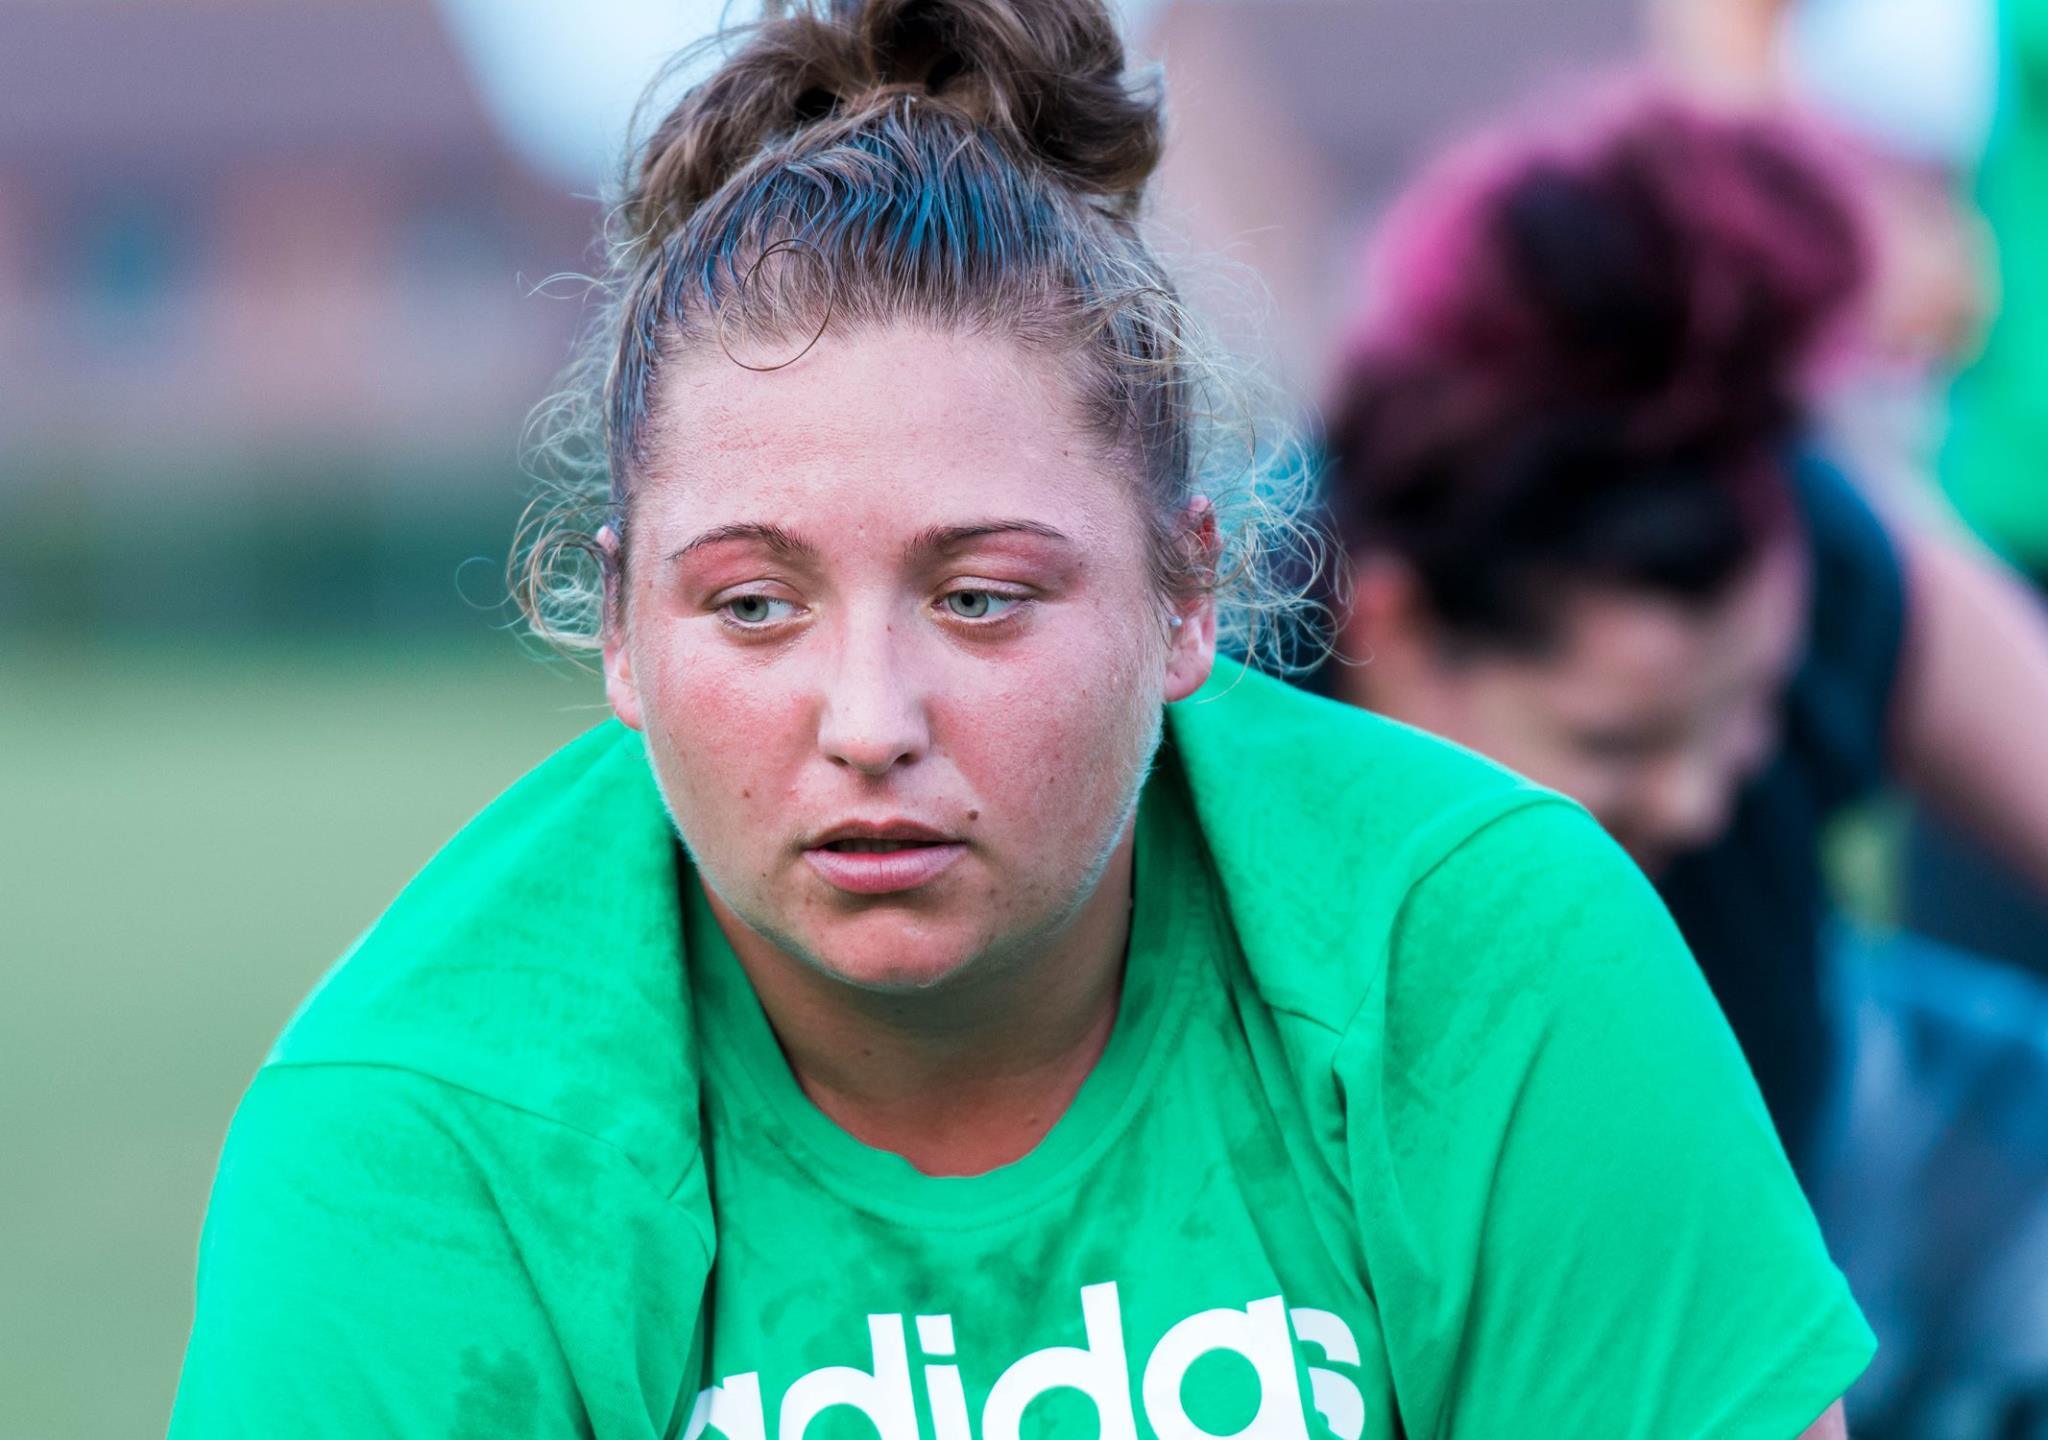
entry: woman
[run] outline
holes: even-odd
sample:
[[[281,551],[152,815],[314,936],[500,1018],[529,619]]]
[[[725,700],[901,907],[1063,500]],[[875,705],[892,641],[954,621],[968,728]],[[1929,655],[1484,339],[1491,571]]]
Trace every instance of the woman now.
[[[1797,133],[1638,93],[1535,127],[1511,120],[1417,181],[1378,240],[1380,310],[1364,321],[1332,411],[1330,486],[1354,570],[1354,601],[1340,646],[1350,659],[1319,678],[1340,697],[1459,740],[1585,803],[1656,881],[1748,1053],[1786,1144],[1882,1342],[1869,1382],[1850,1405],[1860,1433],[1934,1437],[2042,1434],[2041,1224],[2048,1193],[2048,997],[2023,981],[1905,938],[1878,950],[1837,924],[1823,896],[1823,826],[1894,775],[1911,779],[2048,872],[2048,779],[2035,736],[2048,693],[2048,642],[2009,592],[1946,547],[1885,525],[1806,449],[1806,400],[1862,294],[1864,267],[1849,199]]]
[[[540,547],[538,607],[557,632],[580,592],[547,556],[582,552],[601,564],[604,678],[617,717],[527,776],[437,857],[298,1015],[243,1101],[220,1166],[173,1433],[800,1437],[1717,1435],[1839,1434],[1833,1403],[1869,1357],[1867,1332],[1821,1247],[1738,1056],[1655,897],[1580,810],[1449,747],[1231,668],[1204,702],[1220,625],[1270,571],[1197,423],[1217,408],[1135,213],[1161,142],[1157,99],[1128,83],[1111,17],[1094,0],[875,2],[775,14],[653,133],[625,203],[624,285],[599,409],[610,475],[591,530],[562,529]]]

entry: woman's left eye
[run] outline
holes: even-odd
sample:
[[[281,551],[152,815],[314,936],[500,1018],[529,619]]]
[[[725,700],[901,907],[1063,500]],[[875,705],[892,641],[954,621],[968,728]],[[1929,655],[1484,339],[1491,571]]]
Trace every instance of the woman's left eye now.
[[[940,603],[954,617],[971,621],[991,620],[1007,613],[1022,602],[1022,597],[1001,594],[986,590],[957,590],[942,596]]]
[[[745,628],[757,628],[788,618],[794,612],[795,606],[789,601],[773,597],[755,594],[735,596],[720,606],[730,620]]]

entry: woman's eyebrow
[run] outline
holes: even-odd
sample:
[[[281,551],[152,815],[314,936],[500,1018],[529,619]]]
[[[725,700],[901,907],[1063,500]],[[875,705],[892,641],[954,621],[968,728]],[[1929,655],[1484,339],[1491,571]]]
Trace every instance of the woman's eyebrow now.
[[[1064,545],[1071,544],[1070,537],[1056,528],[1039,522],[1018,519],[982,522],[962,525],[926,527],[913,536],[906,547],[906,554],[919,558],[941,555],[983,539],[1014,534],[1034,536]]]
[[[694,537],[667,557],[671,564],[700,549],[711,545],[736,541],[753,542],[764,546],[780,556],[791,559],[814,559],[818,551],[815,546],[780,525],[756,522],[736,522],[712,528]]]

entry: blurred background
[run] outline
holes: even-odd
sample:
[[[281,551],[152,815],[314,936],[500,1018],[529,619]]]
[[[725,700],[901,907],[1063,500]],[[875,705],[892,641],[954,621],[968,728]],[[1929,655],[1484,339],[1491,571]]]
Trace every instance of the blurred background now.
[[[0,1084],[0,1438],[79,1440],[159,1431],[166,1417],[189,1318],[195,1241],[219,1141],[239,1092],[300,997],[435,847],[524,768],[605,713],[592,676],[521,641],[505,600],[504,555],[527,490],[518,455],[523,418],[549,391],[582,321],[602,189],[618,162],[630,107],[662,58],[716,26],[716,0],[0,0]],[[1124,7],[1135,49],[1166,64],[1175,124],[1158,210],[1179,243],[1260,277],[1271,303],[1237,325],[1309,404],[1358,296],[1357,239],[1424,155],[1507,101],[1652,52],[1711,86],[1785,85],[1885,162],[1936,299],[1899,360],[1844,396],[1828,420],[1873,486],[1947,516],[1930,474],[1949,370],[1965,363],[1998,299],[1971,192],[2003,92],[1991,0],[1727,0],[1754,28],[1700,36],[1647,0],[1135,0]],[[1901,908],[1901,812],[1881,805],[1838,839],[1835,870],[1852,910],[1882,924]]]

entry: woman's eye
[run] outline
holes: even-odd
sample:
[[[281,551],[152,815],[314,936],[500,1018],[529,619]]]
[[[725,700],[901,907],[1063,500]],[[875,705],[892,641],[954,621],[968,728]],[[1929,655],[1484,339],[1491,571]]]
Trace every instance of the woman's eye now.
[[[962,619],[975,621],[992,619],[1006,613],[1020,603],[1020,597],[1004,595],[984,590],[962,590],[947,593],[940,602],[953,615]]]
[[[794,608],[791,602],[762,595],[742,595],[726,601],[721,607],[734,622],[747,626],[760,626],[788,618]]]

